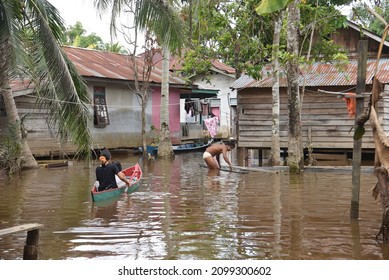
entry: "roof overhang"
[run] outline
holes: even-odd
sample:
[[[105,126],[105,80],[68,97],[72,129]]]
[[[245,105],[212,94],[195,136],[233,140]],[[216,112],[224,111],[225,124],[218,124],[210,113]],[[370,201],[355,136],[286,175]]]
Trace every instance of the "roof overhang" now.
[[[219,90],[205,89],[193,89],[191,90],[182,90],[180,93],[180,98],[197,98],[201,99],[217,97]]]

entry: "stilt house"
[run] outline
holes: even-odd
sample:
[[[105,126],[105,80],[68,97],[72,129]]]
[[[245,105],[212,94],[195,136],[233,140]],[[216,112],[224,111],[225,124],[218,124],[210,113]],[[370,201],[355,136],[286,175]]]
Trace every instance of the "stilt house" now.
[[[364,104],[366,109],[369,101],[367,94],[371,92],[372,82],[376,67],[378,51],[380,47],[381,37],[350,22],[347,27],[339,30],[332,38],[335,44],[342,45],[348,53],[349,60],[348,64],[338,65],[334,63],[322,63],[318,62],[308,66],[301,67],[299,80],[300,88],[302,134],[305,157],[310,152],[320,158],[331,160],[340,160],[342,164],[349,164],[352,156],[355,115],[355,100],[354,96],[356,92],[358,61],[358,45],[360,40],[368,40],[368,54],[366,74],[366,82]],[[273,82],[271,65],[262,70],[262,80],[255,80],[248,76],[241,76],[232,87],[237,90],[237,141],[240,158],[247,163],[247,154],[258,152],[259,164],[266,164],[266,151],[270,151],[272,135],[272,88]],[[378,113],[381,118],[383,127],[389,132],[389,97],[384,94],[389,82],[389,42],[385,41],[382,47],[382,52],[378,62],[378,71],[375,76],[382,84],[382,97],[378,105]],[[280,77],[280,125],[279,129],[281,152],[283,156],[287,156],[288,140],[288,102],[286,72],[281,70]],[[365,124],[366,132],[362,139],[363,159],[373,155],[375,146],[369,122]]]

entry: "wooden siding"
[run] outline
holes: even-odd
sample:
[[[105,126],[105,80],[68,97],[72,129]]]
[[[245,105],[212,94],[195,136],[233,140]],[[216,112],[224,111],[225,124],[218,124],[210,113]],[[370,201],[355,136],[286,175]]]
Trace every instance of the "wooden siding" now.
[[[76,148],[71,141],[67,141],[62,144],[57,136],[56,131],[50,130],[46,121],[45,111],[36,109],[36,99],[31,95],[25,95],[23,96],[19,96],[15,98],[16,105],[20,116],[27,114],[23,124],[27,134],[27,139],[30,149],[35,157],[61,157],[74,155]]]
[[[358,53],[358,42],[362,39],[360,32],[350,28],[342,28],[332,35],[331,37],[334,42],[334,44],[338,45],[343,46],[343,48],[347,50],[349,57],[356,57]],[[380,46],[380,42],[372,38],[366,36],[362,38],[367,40],[368,40],[368,56],[371,57],[376,58]],[[389,53],[388,48],[384,47],[382,51],[381,57],[388,57]],[[379,39],[381,37],[377,36]]]
[[[303,107],[301,116],[302,124],[302,136],[304,148],[309,145],[315,149],[353,149],[353,134],[354,118],[349,118],[346,102],[343,98],[336,95],[325,93],[320,93],[315,89],[307,89],[302,99]],[[272,120],[271,89],[257,89],[252,88],[238,91],[238,146],[244,148],[248,148],[271,149]],[[280,90],[280,144],[282,149],[288,148],[288,120],[287,97],[286,88]],[[363,140],[363,149],[374,149],[374,144],[369,123],[365,125],[366,131]],[[383,112],[382,106],[383,102],[380,102],[380,107],[379,112]],[[339,91],[342,89],[331,89],[331,91]],[[365,100],[365,108],[369,101]]]

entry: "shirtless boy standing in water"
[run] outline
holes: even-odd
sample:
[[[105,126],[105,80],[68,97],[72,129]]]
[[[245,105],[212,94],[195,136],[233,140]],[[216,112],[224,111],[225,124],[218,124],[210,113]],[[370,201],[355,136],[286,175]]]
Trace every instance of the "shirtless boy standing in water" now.
[[[226,162],[229,166],[230,170],[232,170],[232,165],[228,158],[227,153],[227,152],[232,150],[235,146],[236,145],[232,142],[227,142],[226,144],[222,143],[218,144],[214,144],[208,147],[204,153],[203,158],[207,165],[210,170],[216,170],[220,169],[220,155],[223,154],[223,157]]]

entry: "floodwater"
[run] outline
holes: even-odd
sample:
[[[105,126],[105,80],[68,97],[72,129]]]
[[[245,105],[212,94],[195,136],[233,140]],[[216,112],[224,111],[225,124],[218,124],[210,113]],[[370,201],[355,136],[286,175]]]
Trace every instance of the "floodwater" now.
[[[330,260],[351,259],[368,260],[389,259],[389,247],[375,238],[381,224],[381,206],[373,200],[370,191],[377,181],[372,173],[363,173],[361,179],[359,220],[350,219],[351,191],[351,172],[305,172],[300,175],[290,175],[284,172],[275,173],[251,171],[247,174],[225,172],[213,173],[198,165],[202,161],[202,153],[179,154],[172,160],[143,160],[136,155],[126,152],[112,155],[125,167],[139,162],[144,172],[140,187],[132,194],[124,194],[116,200],[98,204],[91,202],[90,188],[94,181],[94,171],[99,161],[89,163],[73,162],[68,167],[46,168],[26,171],[9,179],[0,179],[0,229],[27,223],[43,223],[39,239],[39,260],[69,260],[92,259],[116,260],[129,259],[154,260],[265,260]],[[26,233],[18,233],[0,237],[0,260],[22,259]]]

